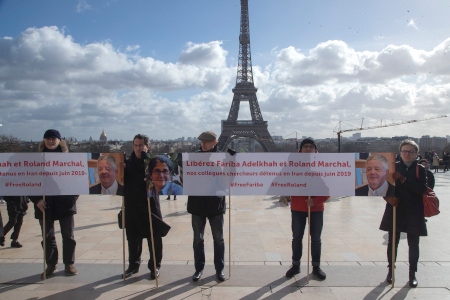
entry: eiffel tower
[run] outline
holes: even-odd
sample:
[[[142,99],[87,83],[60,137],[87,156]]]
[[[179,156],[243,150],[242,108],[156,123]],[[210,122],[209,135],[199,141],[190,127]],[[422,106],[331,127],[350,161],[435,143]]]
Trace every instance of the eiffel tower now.
[[[249,19],[248,4],[248,0],[241,0],[241,14],[239,44],[239,58],[237,72],[236,85],[232,90],[234,94],[229,114],[227,120],[222,120],[222,131],[218,141],[218,149],[224,151],[226,146],[232,141],[238,138],[243,138],[254,139],[260,143],[265,152],[275,152],[277,148],[267,128],[268,126],[267,121],[264,122],[256,96],[257,89],[254,85],[252,69],[250,45]],[[248,102],[250,107],[251,120],[238,120],[238,116],[241,102]]]

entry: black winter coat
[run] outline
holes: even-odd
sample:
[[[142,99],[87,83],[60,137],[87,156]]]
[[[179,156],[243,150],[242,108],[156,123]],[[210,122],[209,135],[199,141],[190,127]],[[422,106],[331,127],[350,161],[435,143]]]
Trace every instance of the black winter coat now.
[[[125,161],[126,166],[124,170],[124,190],[125,212],[125,222],[127,238],[128,240],[133,239],[146,238],[150,237],[150,231],[147,196],[146,169],[150,156],[146,153],[142,151],[141,158],[138,159],[134,152],[133,152],[128,160]],[[150,198],[151,211],[162,219],[160,205],[158,199]]]
[[[187,209],[188,213],[204,217],[210,217],[225,213],[226,209],[226,204],[224,196],[188,196]],[[217,146],[212,149],[208,152],[217,152]],[[204,152],[200,150],[199,152]]]
[[[77,213],[76,202],[79,196],[77,195],[60,195],[56,196],[45,196],[46,210],[46,220],[59,220],[73,215]],[[68,152],[68,147],[65,141],[61,139],[60,146],[55,150],[50,150],[46,148],[43,140],[38,146],[40,152]],[[35,219],[43,219],[43,214],[40,210],[36,205],[39,200],[44,198],[42,196],[29,196],[29,199],[34,203],[35,213]]]
[[[396,163],[396,171],[406,177],[405,183],[396,182],[395,194],[399,199],[399,204],[397,208],[397,226],[396,231],[414,234],[420,236],[427,236],[427,230],[425,221],[422,196],[425,192],[427,188],[427,178],[425,168],[416,161],[415,160],[409,168],[402,160]],[[380,230],[387,231],[392,231],[393,215],[393,207],[388,203],[386,203],[385,211],[380,226]],[[416,175],[416,169],[418,165],[419,179]]]
[[[28,203],[27,198],[29,197],[23,196],[4,196],[4,200],[8,203],[7,204],[8,215],[13,214],[20,214],[25,215],[28,208]]]

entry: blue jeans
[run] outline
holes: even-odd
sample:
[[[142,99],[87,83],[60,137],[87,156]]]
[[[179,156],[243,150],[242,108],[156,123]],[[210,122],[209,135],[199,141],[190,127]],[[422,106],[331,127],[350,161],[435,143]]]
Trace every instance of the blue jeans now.
[[[292,261],[293,265],[300,265],[300,260],[302,256],[302,251],[303,247],[302,242],[307,222],[308,212],[291,211],[292,220],[291,225],[293,234],[292,245]],[[323,211],[318,212],[310,212],[311,217],[310,222],[311,247],[312,265],[315,266],[320,266],[321,248],[321,236],[323,225]]]
[[[206,224],[206,219],[208,218],[213,238],[214,250],[214,263],[216,272],[221,272],[224,268],[224,262],[225,248],[224,243],[223,232],[224,218],[222,213],[218,215],[209,217],[204,217],[196,215],[192,215],[192,226],[194,235],[193,244],[194,255],[195,265],[195,270],[198,272],[203,270],[205,263],[204,240],[204,232]]]

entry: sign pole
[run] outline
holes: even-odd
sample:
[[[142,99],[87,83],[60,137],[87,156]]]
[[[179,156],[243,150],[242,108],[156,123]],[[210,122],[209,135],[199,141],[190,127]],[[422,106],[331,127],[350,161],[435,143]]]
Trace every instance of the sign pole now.
[[[43,203],[44,207],[43,214],[42,226],[43,246],[43,269],[44,267],[43,275],[44,273],[43,279],[46,280],[46,215],[45,210],[46,212],[45,201],[45,194],[43,197]]]
[[[308,246],[307,244],[308,253],[307,258],[308,256],[307,267],[307,284],[309,284],[310,274],[310,238],[311,230],[310,225],[310,221],[311,213],[309,203],[307,204],[308,210]],[[310,200],[312,196],[308,196],[308,200]]]
[[[152,219],[151,208],[150,203],[150,199],[151,198],[147,197],[148,207],[149,218],[150,228],[150,234],[152,249],[153,263],[153,267],[155,271],[156,288],[157,286],[158,288],[158,277],[156,273],[156,258],[154,242],[153,228]]]

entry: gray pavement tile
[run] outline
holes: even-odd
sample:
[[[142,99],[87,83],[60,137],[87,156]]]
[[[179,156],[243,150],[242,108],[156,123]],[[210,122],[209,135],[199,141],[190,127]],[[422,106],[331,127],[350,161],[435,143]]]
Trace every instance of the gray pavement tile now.
[[[164,238],[164,256],[157,288],[155,280],[150,280],[146,263],[149,257],[147,249],[143,255],[143,262],[140,272],[124,282],[121,277],[123,270],[123,236],[116,224],[116,216],[121,204],[121,197],[103,197],[81,196],[78,203],[78,213],[75,218],[77,247],[76,254],[76,266],[80,273],[76,276],[65,276],[62,263],[58,264],[59,272],[45,281],[39,279],[43,268],[40,232],[38,222],[33,217],[32,206],[26,216],[20,237],[23,248],[18,249],[7,247],[0,247],[0,299],[180,299],[350,299],[450,299],[450,229],[450,212],[443,206],[440,215],[429,219],[427,223],[429,236],[421,238],[419,271],[417,275],[419,287],[411,290],[408,285],[408,250],[405,234],[401,235],[396,272],[396,284],[394,288],[384,282],[387,271],[386,264],[386,233],[377,230],[384,208],[384,200],[373,197],[333,197],[326,205],[322,243],[322,268],[327,274],[327,280],[319,281],[311,274],[308,284],[306,275],[307,269],[306,252],[301,263],[302,273],[289,280],[284,276],[291,263],[291,236],[289,207],[281,205],[276,196],[234,196],[225,220],[225,230],[231,229],[231,246],[226,235],[226,265],[225,272],[229,278],[224,282],[218,283],[214,277],[212,236],[208,226],[205,233],[206,265],[204,276],[197,284],[190,279],[193,273],[192,232],[190,225],[190,215],[186,213],[186,196],[181,196],[175,201],[160,201],[163,215],[172,228],[168,236]],[[450,199],[450,173],[440,173],[436,176],[437,184],[435,191],[441,199]],[[0,204],[2,215],[7,216],[6,205]],[[57,244],[61,248],[60,234],[57,227]],[[230,263],[228,258],[231,249]]]

